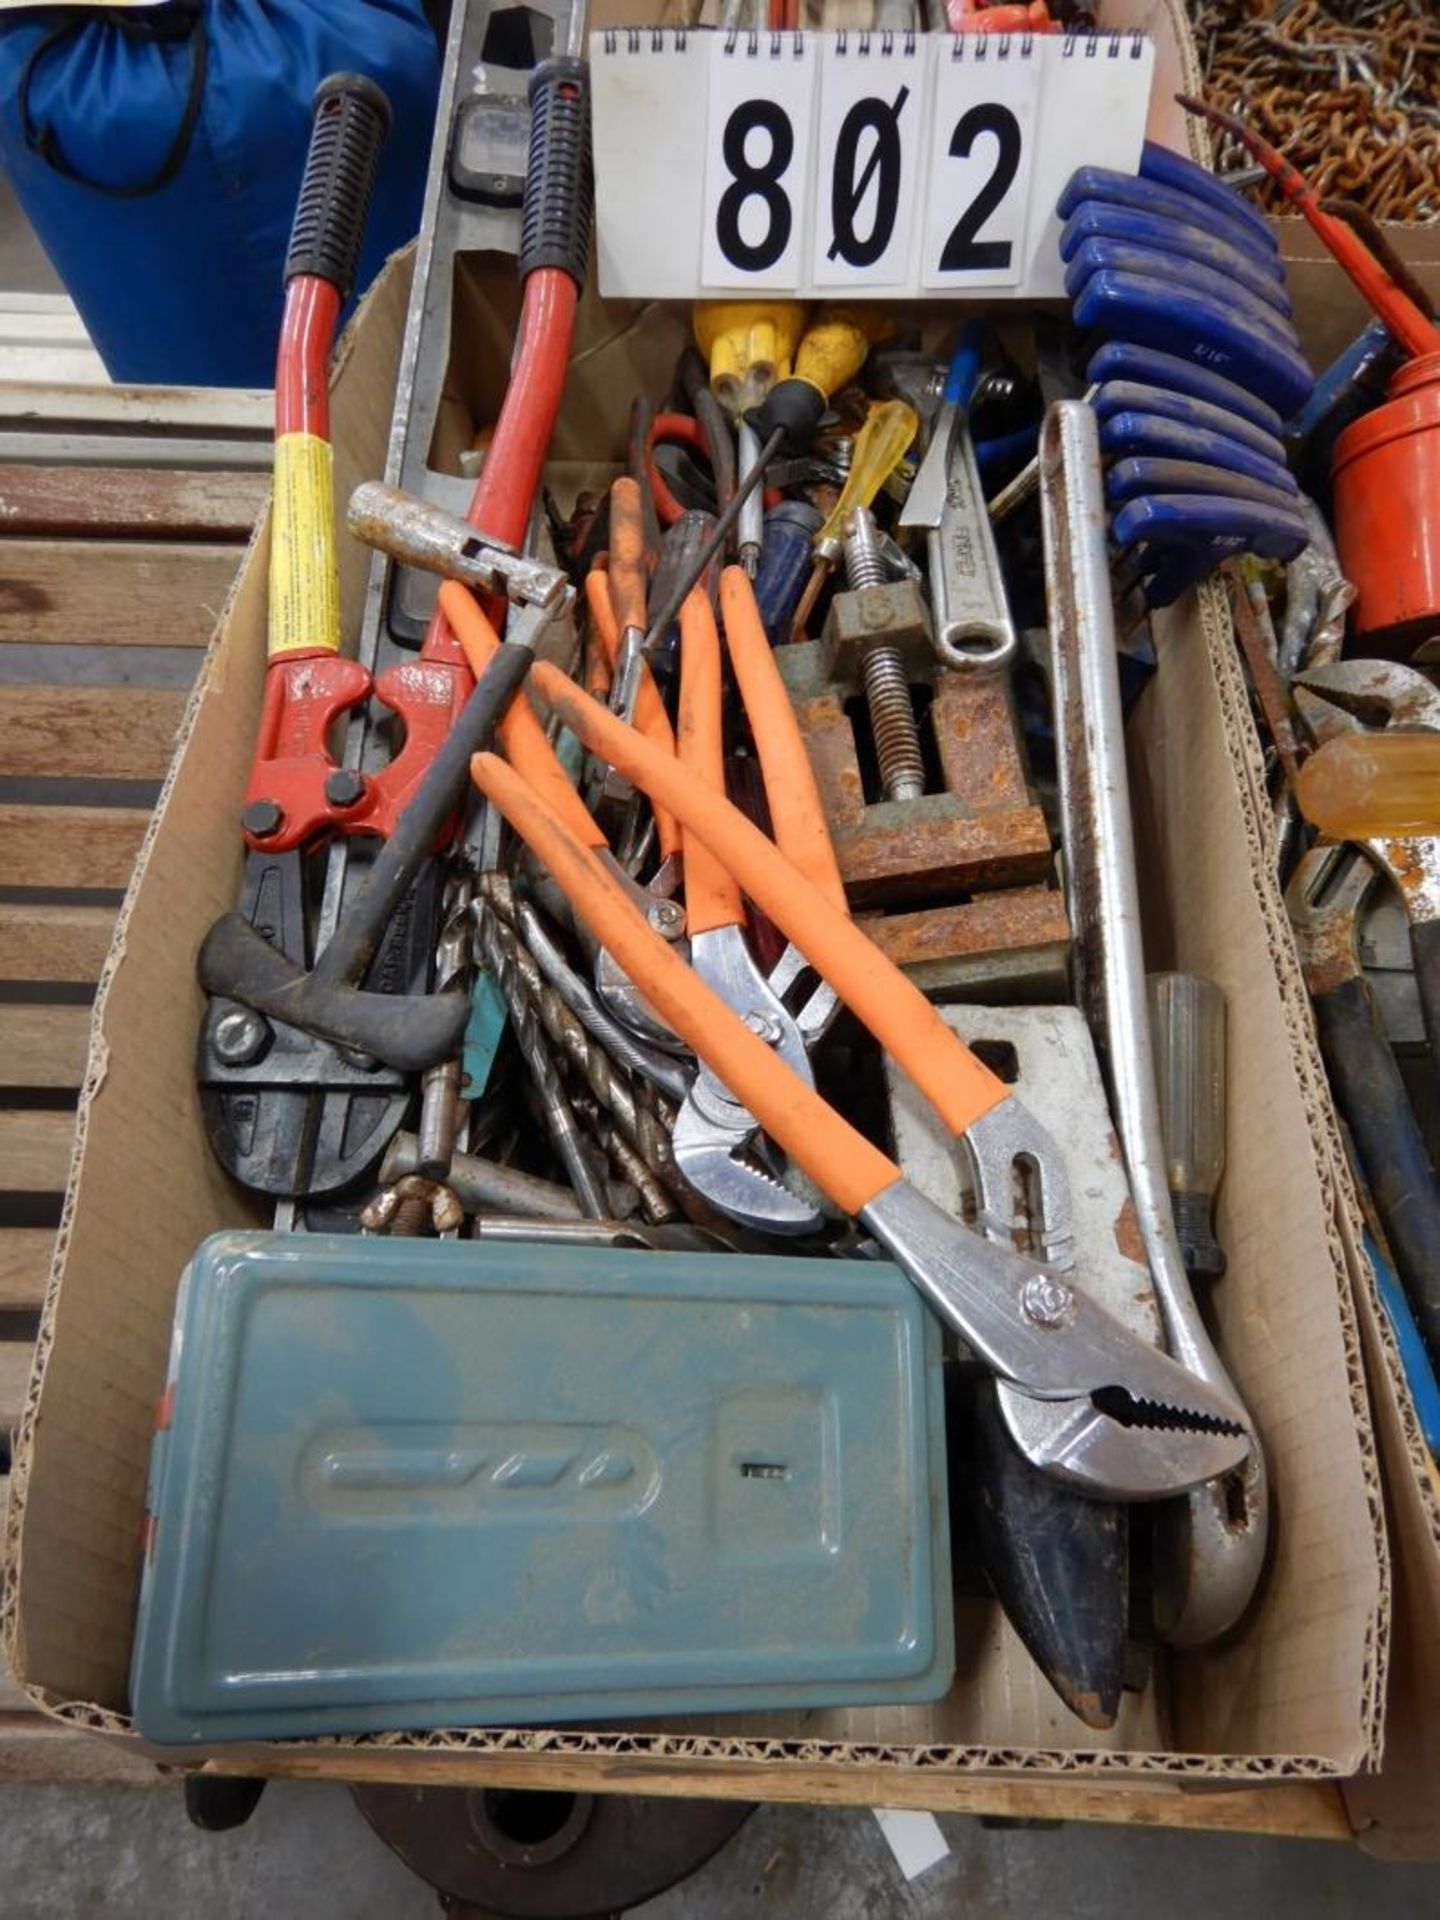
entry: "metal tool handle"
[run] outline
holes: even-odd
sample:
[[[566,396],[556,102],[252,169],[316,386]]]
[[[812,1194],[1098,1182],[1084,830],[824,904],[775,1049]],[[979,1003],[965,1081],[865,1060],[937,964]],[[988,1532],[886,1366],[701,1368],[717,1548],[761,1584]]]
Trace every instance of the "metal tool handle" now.
[[[939,522],[928,538],[935,648],[945,664],[963,671],[993,671],[1009,664],[1016,652],[1019,640],[1010,614],[1001,568],[967,420],[958,416],[951,437],[946,489]]]
[[[524,682],[534,660],[530,646],[513,641],[503,646],[489,665],[431,763],[417,792],[374,861],[364,886],[340,922],[315,967],[312,978],[330,984],[349,984],[362,979],[400,902],[464,795],[471,756],[486,744],[499,719]]]
[[[681,674],[677,732],[679,763],[690,777],[723,795],[725,788],[722,665],[719,637],[710,603],[702,592],[693,589],[681,607]],[[686,929],[691,938],[718,928],[743,926],[744,912],[740,889],[723,864],[700,843],[688,838],[685,844]]]
[[[519,604],[547,607],[555,605],[565,594],[565,572],[522,553],[513,553],[484,539],[467,520],[379,481],[364,481],[353,490],[347,511],[347,529],[353,537],[399,561],[461,582],[489,595],[504,595]]]
[[[782,853],[839,911],[848,911],[844,887],[818,786],[789,695],[770,646],[752,584],[742,569],[730,566],[721,577],[720,598],[727,650],[756,745],[775,840]]]
[[[1145,1250],[1170,1352],[1189,1370],[1240,1400],[1196,1308],[1175,1231],[1167,1184],[1147,1015],[1145,977],[1108,557],[1101,455],[1095,417],[1085,402],[1056,402],[1042,426],[1040,459],[1047,602],[1051,627],[1057,746],[1069,909],[1074,936],[1077,999],[1090,1020],[1107,1077]],[[1202,1489],[1187,1506],[1193,1548],[1184,1555],[1189,1581],[1165,1634],[1176,1645],[1202,1644],[1232,1626],[1250,1601],[1263,1563],[1268,1524],[1268,1500],[1263,1453],[1256,1439],[1245,1470],[1243,1513],[1230,1514],[1220,1488]]]
[[[508,760],[537,789],[583,843],[598,849],[606,847],[606,838],[571,782],[530,702],[522,696],[512,701],[497,725],[497,736]],[[451,581],[440,587],[440,606],[465,651],[472,672],[479,681],[503,645],[489,620],[467,589]]]
[[[1352,977],[1312,998],[1322,1051],[1418,1325],[1433,1358],[1440,1362],[1440,1189],[1368,985],[1362,978]]]
[[[687,833],[699,838],[722,861],[744,890],[806,957],[910,1075],[953,1132],[959,1134],[1011,1096],[1004,1084],[958,1039],[912,982],[727,799],[688,780],[682,769],[587,696],[556,669],[543,662],[537,667],[537,684],[555,712],[585,743],[650,795],[673,809]]]

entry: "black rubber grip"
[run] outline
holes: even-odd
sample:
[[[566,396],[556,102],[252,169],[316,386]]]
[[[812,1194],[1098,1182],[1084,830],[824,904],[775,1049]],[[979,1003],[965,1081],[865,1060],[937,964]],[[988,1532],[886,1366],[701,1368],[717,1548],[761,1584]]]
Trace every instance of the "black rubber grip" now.
[[[1418,921],[1412,923],[1410,930],[1411,946],[1424,1025],[1431,1056],[1432,1071],[1440,1075],[1440,921]]]
[[[352,288],[382,146],[391,123],[391,109],[384,91],[372,80],[361,74],[336,73],[323,80],[314,94],[311,138],[285,264],[285,281],[299,275],[321,277],[335,286],[344,300]]]
[[[583,289],[588,263],[594,199],[589,72],[587,62],[575,57],[558,55],[541,62],[528,85],[531,124],[518,265],[522,280],[539,267],[564,270]]]
[[[746,417],[763,442],[778,428],[784,431],[783,451],[789,456],[802,456],[811,450],[828,407],[826,396],[807,379],[792,377],[776,383],[762,403]]]
[[[1440,1189],[1367,983],[1354,977],[1313,998],[1322,1049],[1340,1110],[1348,1126],[1415,1319],[1434,1363],[1440,1364]]]

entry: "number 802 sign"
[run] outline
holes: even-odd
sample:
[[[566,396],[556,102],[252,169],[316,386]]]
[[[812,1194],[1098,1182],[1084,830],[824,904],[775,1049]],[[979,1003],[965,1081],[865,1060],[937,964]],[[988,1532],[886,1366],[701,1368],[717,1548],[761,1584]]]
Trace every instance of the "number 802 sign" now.
[[[1024,244],[1037,85],[1033,65],[1017,47],[1008,57],[930,62],[916,39],[880,35],[815,43],[761,36],[759,49],[748,55],[745,38],[711,68],[704,208],[703,280],[712,288],[793,291],[808,285],[841,289],[998,287],[1016,283],[1024,271]]]

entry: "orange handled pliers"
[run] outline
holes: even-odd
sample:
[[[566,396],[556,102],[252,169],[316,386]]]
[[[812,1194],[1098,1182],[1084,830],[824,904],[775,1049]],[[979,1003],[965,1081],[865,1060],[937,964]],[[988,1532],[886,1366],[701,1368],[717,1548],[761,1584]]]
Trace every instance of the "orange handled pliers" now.
[[[980,1360],[1023,1393],[1051,1404],[1054,1415],[1024,1450],[1035,1465],[1101,1496],[1128,1499],[1164,1498],[1234,1470],[1250,1450],[1244,1415],[1232,1398],[1135,1336],[1074,1286],[1065,1271],[1021,1256],[1010,1239],[983,1239],[924,1198],[885,1154],[857,1132],[659,938],[591,847],[523,776],[492,753],[472,760],[474,781],[530,847],[595,937],[611,951],[660,1013],[804,1173],[845,1212],[858,1217]],[[987,1161],[1004,1133],[1017,1140],[1006,1165],[1041,1141],[1056,1150],[1032,1121],[1005,1118],[1019,1103],[946,1026],[932,1007],[810,879],[723,797],[608,712],[547,662],[533,676],[550,709],[584,741],[677,815],[692,845],[700,843],[770,915],[900,1063],[950,1126],[970,1142],[990,1125]]]
[[[682,941],[685,916],[679,902],[669,896],[679,871],[674,861],[649,887],[641,887],[614,858],[603,831],[575,789],[527,698],[522,694],[514,700],[497,728],[497,737],[507,757],[579,839],[593,851],[615,881],[665,940]],[[593,954],[595,992],[610,1015],[647,1043],[670,1050],[680,1045],[670,1027],[658,1017],[603,944]],[[461,644],[476,678],[502,643],[474,596],[463,586],[448,580],[439,587],[439,606]],[[662,849],[670,838],[678,851],[679,827],[670,815],[660,830]],[[659,717],[668,735],[669,724],[654,688]]]
[[[772,1177],[748,1153],[761,1131],[760,1122],[705,1062],[675,1119],[673,1145],[676,1167],[695,1190],[730,1218],[757,1231],[785,1234],[811,1233],[824,1223],[819,1206]],[[686,918],[693,972],[807,1085],[813,1085],[806,1036],[753,957],[746,939],[742,890],[729,867],[687,831],[684,847]],[[693,785],[724,795],[723,677],[720,638],[708,597],[694,589],[682,605],[678,764]],[[777,833],[830,843],[814,782],[799,793],[781,776],[786,756],[805,755],[787,693],[776,674],[773,687],[741,686]],[[773,672],[773,664],[748,579],[736,568],[726,572],[726,625],[749,638],[748,615]]]

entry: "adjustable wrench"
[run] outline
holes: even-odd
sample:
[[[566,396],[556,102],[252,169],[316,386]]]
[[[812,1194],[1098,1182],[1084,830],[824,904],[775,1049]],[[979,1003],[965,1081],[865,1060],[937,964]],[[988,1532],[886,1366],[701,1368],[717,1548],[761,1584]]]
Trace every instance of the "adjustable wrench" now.
[[[968,424],[967,411],[978,377],[978,354],[972,330],[967,329],[951,362],[927,450],[901,514],[901,525],[926,529],[936,653],[947,666],[968,671],[994,670],[1008,664],[1017,649],[1017,634],[1009,611],[998,554]]]

